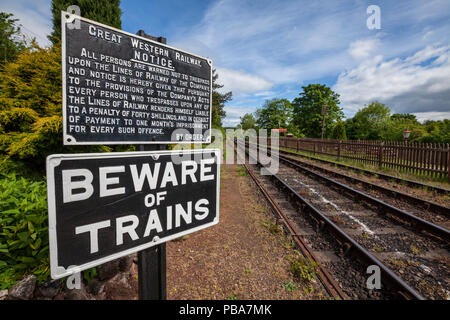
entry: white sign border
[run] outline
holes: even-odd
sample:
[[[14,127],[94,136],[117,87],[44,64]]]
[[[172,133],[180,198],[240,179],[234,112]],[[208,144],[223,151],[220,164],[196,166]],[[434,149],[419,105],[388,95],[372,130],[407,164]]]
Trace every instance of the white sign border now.
[[[190,149],[188,150],[171,150],[151,151],[131,152],[68,154],[56,154],[48,156],[46,161],[47,177],[47,192],[49,232],[50,270],[52,279],[59,279],[97,266],[110,261],[129,255],[148,248],[203,229],[218,224],[219,220],[220,198],[220,169],[221,161],[219,149]],[[190,229],[162,238],[157,237],[147,243],[86,263],[79,266],[69,266],[67,269],[58,265],[58,255],[56,219],[55,179],[54,174],[54,169],[64,160],[106,159],[117,158],[139,157],[157,155],[190,154],[194,155],[199,153],[209,153],[214,154],[217,158],[217,169],[216,173],[217,177],[216,190],[216,215],[213,221],[197,227]]]
[[[207,144],[211,143],[212,117],[212,102],[213,80],[213,72],[212,59],[200,56],[162,43],[127,32],[83,17],[63,11],[61,11],[61,34],[62,74],[62,97],[63,131],[63,145],[110,145],[133,144],[161,144],[198,143]],[[99,141],[77,142],[75,138],[67,133],[66,114],[67,102],[66,89],[66,23],[74,20],[75,19],[79,19],[83,21],[97,25],[107,29],[146,41],[161,46],[200,58],[206,60],[211,67],[210,82],[211,89],[210,96],[209,130],[205,130],[208,135],[205,140],[171,141]]]

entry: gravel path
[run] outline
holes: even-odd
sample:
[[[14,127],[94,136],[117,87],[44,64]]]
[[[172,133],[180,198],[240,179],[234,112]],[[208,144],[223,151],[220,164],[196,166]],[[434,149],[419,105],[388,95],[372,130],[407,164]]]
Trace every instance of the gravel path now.
[[[280,230],[273,232],[273,215],[251,179],[239,165],[222,165],[220,221],[218,225],[195,233],[177,241],[172,241],[167,244],[167,299],[317,299],[328,298],[316,279],[307,282],[296,281],[290,271],[290,260],[299,254],[293,249],[290,239]]]

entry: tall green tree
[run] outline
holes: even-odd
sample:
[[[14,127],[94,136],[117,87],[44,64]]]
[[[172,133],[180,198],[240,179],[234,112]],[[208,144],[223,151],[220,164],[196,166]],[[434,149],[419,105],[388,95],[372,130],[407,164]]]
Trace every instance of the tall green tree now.
[[[244,129],[242,130],[255,129],[256,127],[256,120],[252,113],[246,113],[245,115],[240,118],[240,128]]]
[[[334,127],[332,131],[331,138],[339,140],[347,140],[346,130],[345,129],[345,125],[343,121],[338,121]]]
[[[409,122],[414,123],[418,124],[417,118],[414,114],[410,114],[406,113],[407,114],[394,113],[390,118],[391,120],[396,121],[411,121]]]
[[[21,51],[28,47],[28,43],[25,38],[25,37],[21,32],[21,27],[18,23],[18,19],[13,18],[13,14],[4,12],[0,12],[0,66],[2,66],[9,61],[14,60],[19,53]]]
[[[325,85],[317,84],[310,84],[307,86],[302,86],[303,92],[299,93],[299,97],[295,98],[292,103],[293,107],[293,122],[306,137],[317,138],[321,137],[322,123],[322,110],[323,106],[327,106],[327,113],[325,119],[325,137],[330,136],[331,131],[337,121],[342,119],[344,115],[341,108],[339,106],[339,95]]]
[[[261,108],[256,110],[256,122],[259,127],[270,130],[276,128],[287,128],[292,120],[292,113],[293,109],[292,105],[289,100],[285,99],[273,99],[271,100],[267,100]]]
[[[374,140],[378,140],[382,139],[382,132],[388,128],[390,117],[390,108],[383,104],[375,101],[358,111],[352,119],[346,121],[346,125],[347,133],[350,139]]]
[[[67,11],[67,8],[72,5],[77,5],[80,9],[80,15],[83,17],[108,25],[116,28],[121,29],[121,17],[120,0],[52,0],[53,30],[49,38],[52,42],[54,44],[58,43],[61,39],[61,11]]]
[[[217,128],[222,128],[222,121],[226,114],[224,108],[226,103],[232,99],[232,93],[231,91],[224,93],[218,92],[219,89],[223,88],[223,85],[219,84],[218,81],[219,76],[215,69],[213,69],[213,82],[212,86],[213,90],[212,95],[212,115],[211,113],[212,121],[212,127]]]

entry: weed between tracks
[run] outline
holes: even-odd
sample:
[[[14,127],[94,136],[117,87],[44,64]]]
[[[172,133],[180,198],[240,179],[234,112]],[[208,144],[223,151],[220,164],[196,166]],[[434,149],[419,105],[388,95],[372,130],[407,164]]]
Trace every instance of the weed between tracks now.
[[[303,282],[310,282],[316,278],[316,272],[319,265],[315,262],[301,256],[289,256],[290,264],[290,271],[298,281]]]

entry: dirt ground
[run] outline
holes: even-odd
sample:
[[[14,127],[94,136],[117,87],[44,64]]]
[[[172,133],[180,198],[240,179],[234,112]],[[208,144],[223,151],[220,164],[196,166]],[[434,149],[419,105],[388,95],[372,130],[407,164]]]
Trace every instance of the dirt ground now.
[[[321,299],[327,297],[316,279],[304,282],[295,280],[290,270],[290,258],[296,254],[289,237],[276,228],[273,232],[274,217],[259,194],[253,182],[240,165],[222,165],[220,204],[220,221],[218,225],[202,230],[175,241],[167,242],[167,299],[174,299]]]

